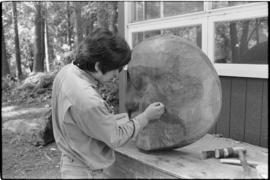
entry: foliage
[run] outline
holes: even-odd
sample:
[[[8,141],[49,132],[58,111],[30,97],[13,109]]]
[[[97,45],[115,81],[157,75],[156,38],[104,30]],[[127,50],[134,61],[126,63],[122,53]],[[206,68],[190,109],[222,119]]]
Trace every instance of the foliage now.
[[[102,97],[108,104],[112,113],[119,113],[119,108],[118,110],[119,105],[119,101],[118,90],[119,79],[114,80],[116,81],[112,81],[107,83],[103,85],[100,85],[97,90]]]
[[[23,73],[26,78],[24,81],[20,82],[15,78],[17,69],[16,66],[13,24],[12,15],[12,2],[3,2],[2,5],[3,31],[5,39],[7,54],[7,58],[10,65],[11,75],[5,78],[2,78],[2,91],[3,95],[2,102],[15,103],[15,104],[41,102],[50,100],[51,87],[44,87],[36,86],[38,82],[34,83],[32,80],[42,78],[42,74],[32,74],[31,69],[33,62],[34,54],[33,50],[34,46],[34,39],[35,25],[34,20],[36,11],[35,6],[35,2],[17,2],[18,25],[22,68]],[[49,40],[52,46],[53,52],[52,59],[53,73],[54,75],[65,65],[71,62],[74,57],[74,32],[73,28],[74,20],[74,10],[73,3],[69,3],[69,10],[66,2],[48,1],[43,3],[44,10],[47,9],[46,18],[48,25]],[[90,31],[97,25],[97,20],[98,4],[104,2],[89,1],[91,2],[78,2],[82,4],[81,14],[82,22],[81,27],[83,30],[83,37],[87,36]],[[118,99],[118,81],[100,87],[100,92],[105,100],[113,107],[113,111],[117,113]],[[70,21],[71,29],[71,47],[70,47],[67,39],[68,37],[68,21]],[[106,10],[110,17],[113,13],[113,11],[111,2],[106,2],[111,5]],[[68,19],[67,12],[70,11],[70,19]],[[51,73],[43,73],[43,75],[47,76]],[[52,84],[53,79],[52,77],[51,82]],[[32,83],[29,82],[31,78]]]

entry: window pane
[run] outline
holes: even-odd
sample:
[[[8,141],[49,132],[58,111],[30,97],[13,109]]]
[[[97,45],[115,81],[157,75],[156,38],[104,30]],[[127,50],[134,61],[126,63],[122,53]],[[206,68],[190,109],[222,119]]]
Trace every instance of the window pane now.
[[[161,34],[160,30],[152,30],[154,31],[139,32],[138,32],[132,34],[133,39],[132,37],[133,41],[132,43],[133,47],[134,47],[142,41],[146,39],[154,36],[159,35]]]
[[[185,2],[186,1],[180,2],[165,2],[164,0],[164,17],[169,16],[178,15],[183,14],[196,12],[201,11],[203,11],[203,1]]]
[[[164,29],[163,32],[163,34],[171,34],[179,36],[190,41],[194,44],[201,48],[201,37],[202,39],[201,30],[201,25],[199,25],[197,26],[182,27],[178,28]]]
[[[173,28],[160,30],[156,30],[143,32],[137,32],[132,34],[133,40],[132,44],[134,48],[138,43],[139,43],[144,40],[151,37],[162,34],[171,34],[179,36],[190,41],[194,44],[201,48],[201,26],[199,25],[197,26],[193,26],[177,28]]]
[[[133,18],[135,19],[132,19],[132,23],[134,21],[140,21],[144,20],[143,13],[144,15],[143,10],[143,2],[135,2],[133,3],[134,7],[134,16]]]
[[[156,2],[145,2],[145,11],[146,17],[145,15],[146,19],[148,19],[159,18],[160,16],[160,2],[158,1]]]
[[[153,31],[146,31],[144,34],[144,39],[146,39],[154,36],[159,35],[161,34],[160,30],[155,30]]]
[[[229,63],[252,64],[268,64],[268,18],[266,17],[264,18],[250,19],[246,20],[225,22],[221,22],[215,23],[215,63]]]
[[[251,2],[247,1],[213,1],[212,4],[212,9],[214,9],[226,7],[241,5],[249,3],[253,3],[256,1],[249,1]]]
[[[142,41],[143,41],[143,32],[135,32],[137,33],[132,33],[132,42],[133,40],[132,45],[133,48]]]

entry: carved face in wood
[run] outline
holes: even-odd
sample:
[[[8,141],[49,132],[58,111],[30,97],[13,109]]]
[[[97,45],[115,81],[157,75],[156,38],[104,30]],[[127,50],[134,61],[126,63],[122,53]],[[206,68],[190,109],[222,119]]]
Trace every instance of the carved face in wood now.
[[[127,95],[126,108],[131,117],[135,117],[139,113],[143,112],[148,105],[157,101],[162,102],[165,106],[166,110],[159,120],[151,121],[144,130],[141,131],[136,141],[137,147],[143,150],[150,150],[167,149],[179,147],[192,143],[207,133],[207,132],[215,122],[220,111],[221,105],[221,90],[219,78],[211,63],[201,50],[183,39],[176,36],[168,35],[170,36],[157,36],[142,42],[134,48],[131,61],[128,65],[128,74]]]

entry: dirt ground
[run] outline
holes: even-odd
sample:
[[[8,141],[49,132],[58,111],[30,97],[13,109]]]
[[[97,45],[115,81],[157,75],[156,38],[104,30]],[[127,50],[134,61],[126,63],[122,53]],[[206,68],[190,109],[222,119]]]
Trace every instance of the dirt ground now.
[[[18,120],[19,119],[32,119],[41,117],[49,103],[35,104],[23,104],[14,106],[10,104],[5,104],[4,105],[2,101],[2,173],[1,175],[3,179],[16,179],[21,178],[30,179],[59,179],[60,177],[59,169],[60,155],[61,155],[54,142],[44,147],[37,147],[31,144],[30,139],[26,136],[7,130],[3,128],[3,124],[8,121]]]

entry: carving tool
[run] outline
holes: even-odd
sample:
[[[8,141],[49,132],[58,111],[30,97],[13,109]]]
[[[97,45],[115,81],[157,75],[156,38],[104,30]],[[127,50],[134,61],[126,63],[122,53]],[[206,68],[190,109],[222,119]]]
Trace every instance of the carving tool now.
[[[202,159],[215,158],[224,158],[235,157],[239,157],[239,153],[240,151],[246,153],[246,149],[242,147],[229,147],[227,148],[217,149],[205,151],[202,151],[201,156]]]
[[[222,158],[221,157],[220,162],[226,164],[239,165],[241,166],[242,165],[240,159],[226,158]],[[259,163],[255,161],[247,161],[248,165],[255,168]]]

